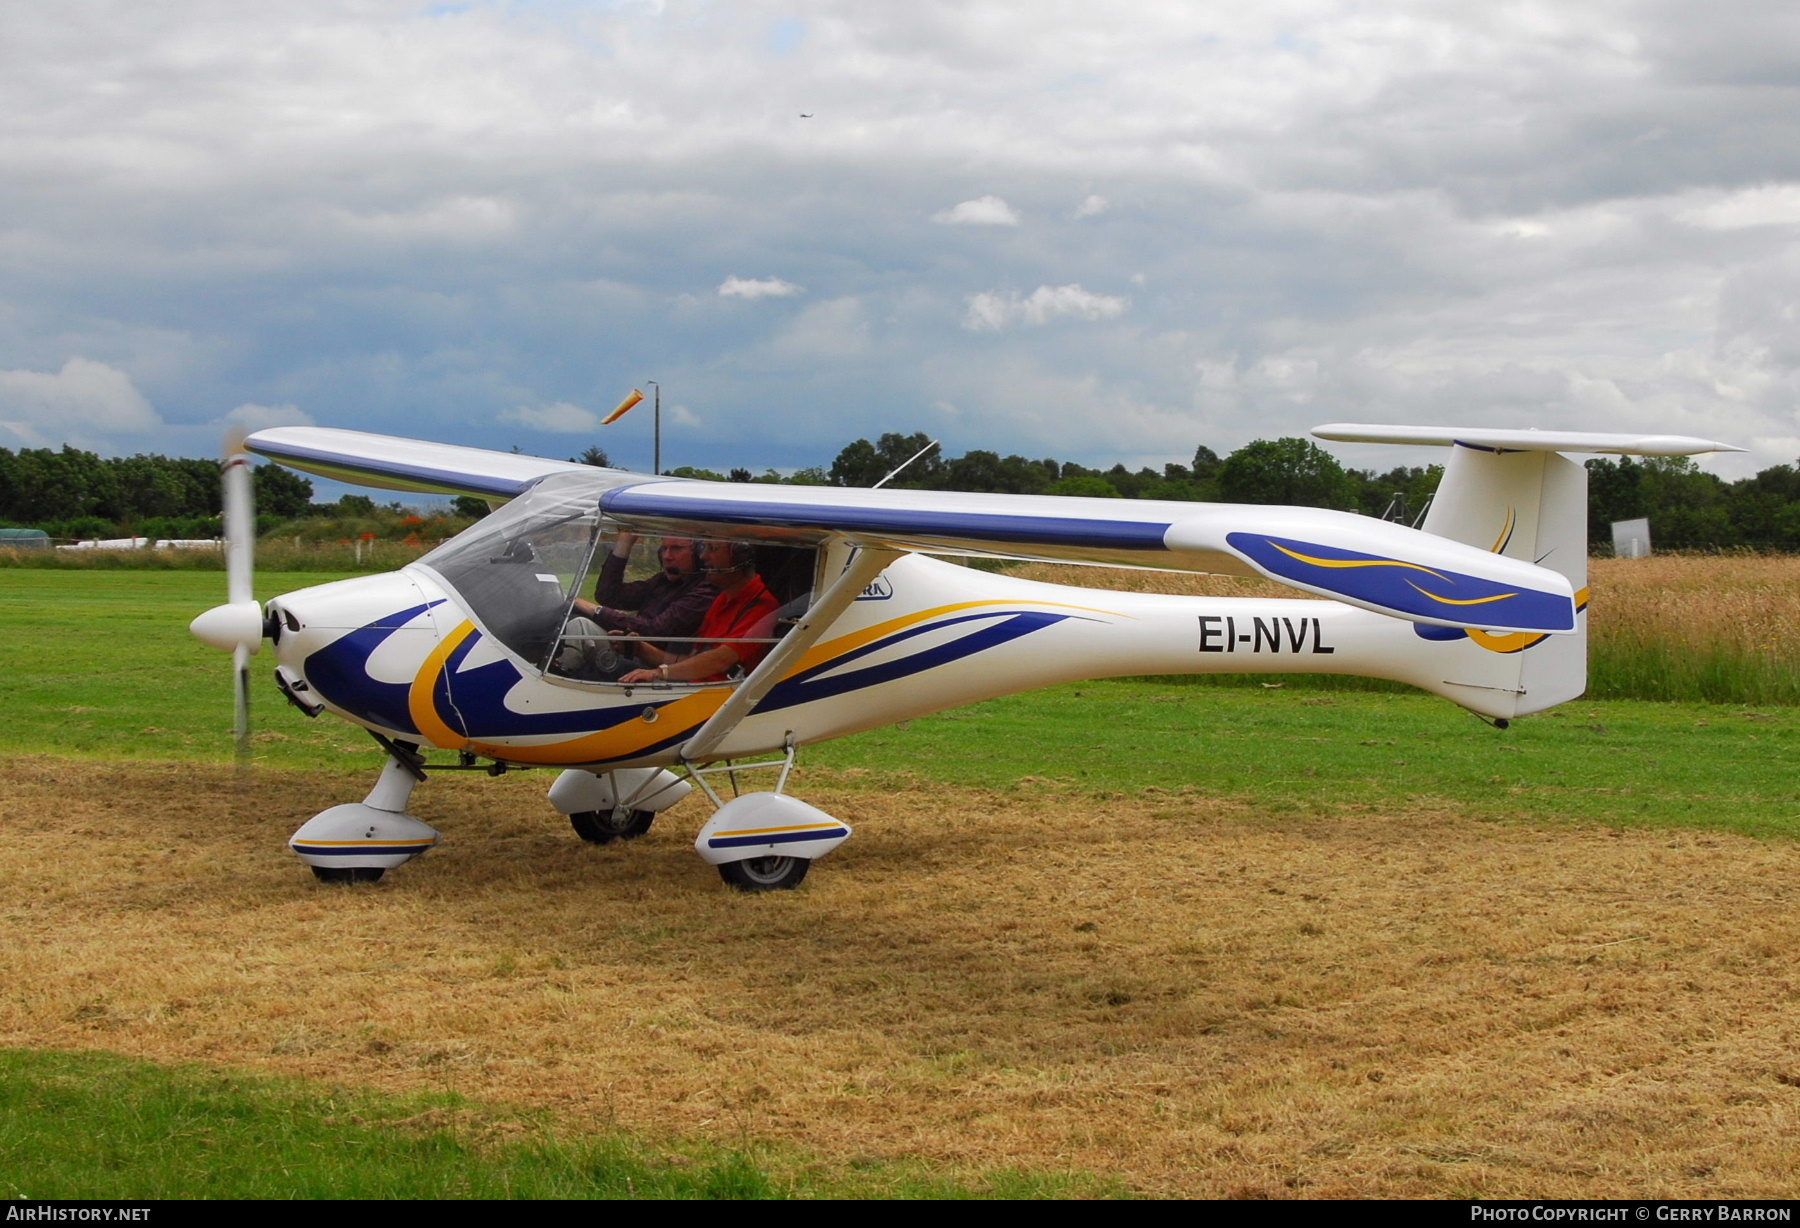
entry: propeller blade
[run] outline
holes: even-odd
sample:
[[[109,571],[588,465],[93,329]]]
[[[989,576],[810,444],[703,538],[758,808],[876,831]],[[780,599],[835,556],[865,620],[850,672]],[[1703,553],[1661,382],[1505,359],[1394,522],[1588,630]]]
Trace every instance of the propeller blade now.
[[[222,478],[223,514],[229,604],[253,601],[253,555],[255,535],[251,469],[252,459],[245,449],[246,432],[236,427],[225,438]]]
[[[241,644],[233,649],[234,679],[234,736],[236,756],[240,770],[248,765],[250,746],[249,740],[250,732],[249,651]]]
[[[229,609],[240,612],[238,635],[232,647],[234,675],[234,737],[237,763],[241,773],[249,765],[250,729],[249,657],[261,648],[261,610],[253,596],[253,559],[255,536],[251,458],[245,449],[246,431],[236,427],[225,436],[222,475],[222,498]]]

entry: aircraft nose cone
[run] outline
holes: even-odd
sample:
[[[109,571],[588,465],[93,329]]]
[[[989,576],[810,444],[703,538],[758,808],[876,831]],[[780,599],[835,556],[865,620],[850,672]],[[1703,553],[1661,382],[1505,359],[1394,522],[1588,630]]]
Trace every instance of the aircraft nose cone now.
[[[242,646],[254,655],[260,651],[263,637],[263,611],[261,605],[253,600],[220,605],[204,612],[190,622],[189,631],[205,644],[227,652]]]

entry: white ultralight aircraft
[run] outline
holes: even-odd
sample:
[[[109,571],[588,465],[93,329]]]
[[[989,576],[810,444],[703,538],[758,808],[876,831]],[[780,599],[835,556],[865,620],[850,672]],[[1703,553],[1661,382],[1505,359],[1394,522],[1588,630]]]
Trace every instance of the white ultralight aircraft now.
[[[718,483],[676,479],[338,429],[289,427],[258,431],[230,450],[225,468],[229,602],[194,619],[193,633],[236,656],[242,737],[249,657],[271,641],[278,689],[311,717],[328,711],[370,731],[390,757],[366,799],[325,810],[298,829],[289,845],[326,882],[370,881],[432,847],[439,833],[405,813],[413,788],[429,771],[561,767],[548,799],[592,843],[637,835],[697,784],[714,809],[695,846],[729,883],[749,891],[788,887],[852,833],[847,825],[785,792],[798,747],[987,698],[1063,682],[1123,675],[1232,672],[1349,674],[1398,680],[1442,696],[1498,725],[1578,697],[1586,687],[1587,473],[1567,452],[1674,456],[1738,448],[1688,437],[1337,424],[1313,432],[1335,441],[1452,446],[1444,477],[1421,529],[1317,508]],[[754,669],[728,681],[637,683],[583,680],[558,666],[589,568],[624,532],[739,542],[789,616],[755,636]],[[401,571],[308,587],[259,605],[252,597],[248,449],[292,468],[369,487],[486,497],[498,510]],[[955,565],[934,553],[1266,577],[1328,601],[1187,597],[1062,587]],[[774,789],[722,799],[709,776],[773,769]],[[456,762],[427,760],[426,749],[456,753]]]

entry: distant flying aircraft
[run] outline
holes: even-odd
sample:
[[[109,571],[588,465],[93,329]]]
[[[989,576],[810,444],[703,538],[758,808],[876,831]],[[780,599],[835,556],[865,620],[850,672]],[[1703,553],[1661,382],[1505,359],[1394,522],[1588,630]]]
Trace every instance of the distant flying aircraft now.
[[[249,658],[270,641],[277,688],[310,717],[328,713],[366,729],[389,756],[368,797],[313,816],[289,843],[323,881],[367,881],[431,848],[439,833],[405,812],[414,786],[435,771],[558,767],[548,798],[593,843],[637,835],[696,785],[714,809],[694,847],[730,883],[747,891],[789,887],[852,833],[846,824],[786,792],[800,747],[978,700],[1068,681],[1125,675],[1228,672],[1349,674],[1398,680],[1442,696],[1498,725],[1577,697],[1586,689],[1587,471],[1567,454],[1683,455],[1739,448],[1688,437],[1337,424],[1313,432],[1334,441],[1451,446],[1445,475],[1421,529],[1315,508],[722,483],[677,479],[339,429],[288,426],[257,432],[230,448],[225,467],[229,601],[192,621],[196,636],[235,655],[243,737]],[[745,676],[716,681],[595,682],[559,672],[576,598],[621,531],[738,543],[791,617],[747,638],[763,656]],[[259,605],[252,597],[248,450],[299,470],[368,487],[482,496],[499,510],[400,571],[300,589]],[[1056,586],[959,566],[932,555],[1025,559],[1265,577],[1327,601],[1180,597]],[[762,770],[773,774],[772,788],[723,799],[712,780]]]

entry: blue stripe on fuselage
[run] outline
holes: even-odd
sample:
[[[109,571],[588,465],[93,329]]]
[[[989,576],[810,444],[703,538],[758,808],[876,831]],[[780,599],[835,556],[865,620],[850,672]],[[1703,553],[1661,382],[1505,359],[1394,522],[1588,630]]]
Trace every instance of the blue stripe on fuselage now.
[[[1030,611],[997,616],[990,613],[968,615],[911,628],[851,651],[792,676],[777,684],[754,710],[760,713],[813,702],[914,674],[976,654],[1072,617],[1066,614]],[[1000,621],[951,641],[909,656],[860,669],[821,675],[908,639],[960,623],[996,620]]]
[[[459,673],[459,667],[483,636],[475,630],[449,655],[433,686],[433,699],[440,717],[461,735],[477,740],[505,737],[596,733],[641,717],[645,707],[661,707],[667,700],[647,704],[641,701],[622,701],[617,694],[606,693],[595,707],[544,713],[520,713],[508,707],[504,701],[525,675],[507,657]]]
[[[303,672],[310,687],[330,703],[357,718],[382,727],[415,734],[419,732],[410,715],[409,704],[410,683],[383,683],[368,676],[367,663],[374,650],[396,632],[444,599],[437,599],[388,615],[347,634],[309,655],[303,663]]]

